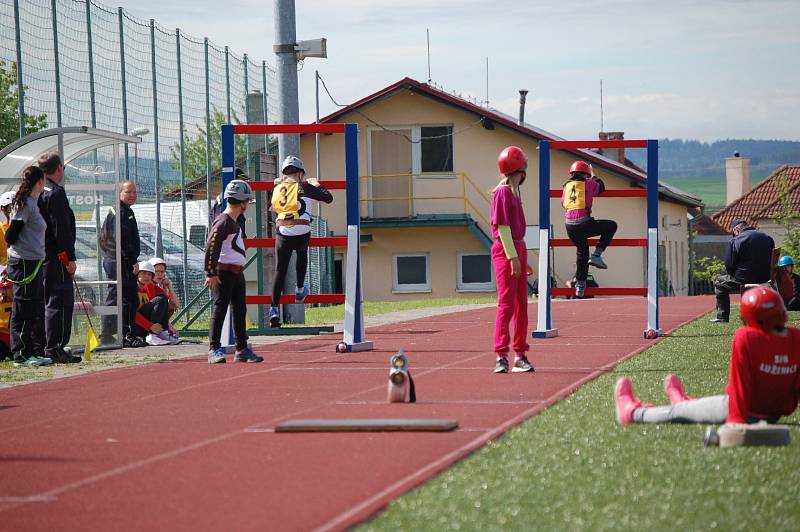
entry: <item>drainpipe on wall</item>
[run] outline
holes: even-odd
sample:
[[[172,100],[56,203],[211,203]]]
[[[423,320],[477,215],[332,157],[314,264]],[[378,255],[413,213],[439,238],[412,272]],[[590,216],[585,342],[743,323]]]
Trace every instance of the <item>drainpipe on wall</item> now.
[[[521,126],[524,126],[524,120],[525,110],[526,98],[529,90],[521,89],[523,90],[519,90],[520,98],[519,103],[520,103],[518,124]]]

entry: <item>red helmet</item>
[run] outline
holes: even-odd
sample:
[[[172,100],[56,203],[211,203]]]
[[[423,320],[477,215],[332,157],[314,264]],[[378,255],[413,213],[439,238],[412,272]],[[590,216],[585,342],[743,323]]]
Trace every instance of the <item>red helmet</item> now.
[[[765,287],[756,287],[746,291],[741,297],[740,311],[742,319],[748,325],[761,328],[767,330],[783,327],[789,318],[782,298],[775,290]]]
[[[571,166],[568,173],[572,174],[576,172],[582,172],[591,175],[592,171],[590,165],[583,161],[575,161]]]
[[[522,149],[516,146],[508,146],[501,151],[498,160],[498,165],[500,173],[505,175],[514,173],[525,168],[528,162],[528,158]]]

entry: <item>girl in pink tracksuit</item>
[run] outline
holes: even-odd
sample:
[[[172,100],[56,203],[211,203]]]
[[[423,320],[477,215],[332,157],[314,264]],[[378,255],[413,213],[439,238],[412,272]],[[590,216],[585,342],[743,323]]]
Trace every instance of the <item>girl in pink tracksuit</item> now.
[[[529,372],[535,370],[526,357],[529,346],[527,339],[528,318],[527,313],[527,276],[533,272],[527,263],[527,253],[524,237],[526,225],[519,189],[526,176],[528,158],[522,150],[515,146],[509,146],[502,151],[498,159],[498,165],[502,178],[492,193],[491,214],[492,237],[494,241],[492,248],[492,258],[496,278],[498,301],[494,335],[494,349],[497,355],[494,373],[507,373],[509,369],[508,355],[510,338],[509,324],[513,317],[514,325],[514,335],[512,345],[515,355],[512,372]]]

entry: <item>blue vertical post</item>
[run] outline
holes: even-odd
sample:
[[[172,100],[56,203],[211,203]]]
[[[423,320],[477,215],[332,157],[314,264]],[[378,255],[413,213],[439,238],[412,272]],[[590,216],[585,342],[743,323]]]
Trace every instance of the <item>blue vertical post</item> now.
[[[539,252],[538,306],[537,328],[531,335],[536,338],[545,338],[557,336],[559,331],[552,328],[551,314],[550,277],[551,266],[549,262],[550,216],[550,141],[541,140],[539,144]]]
[[[656,337],[659,333],[658,298],[658,221],[659,217],[658,208],[658,185],[659,181],[658,168],[658,140],[647,140],[647,212],[648,234],[648,250],[647,254],[648,264],[647,274],[648,300],[648,323],[645,337]]]
[[[222,159],[222,169],[221,208],[225,210],[227,203],[224,198],[224,191],[227,186],[234,178],[235,153],[234,134],[234,126],[231,124],[226,124],[221,127]]]
[[[353,344],[361,342],[363,338],[361,308],[361,295],[360,248],[360,224],[359,201],[358,137],[358,128],[356,124],[346,124],[345,129],[345,159],[346,181],[346,214],[348,227],[353,226],[357,227],[356,232],[356,252],[350,255],[356,259],[355,269],[356,269],[355,301],[351,302],[354,306],[353,339]]]

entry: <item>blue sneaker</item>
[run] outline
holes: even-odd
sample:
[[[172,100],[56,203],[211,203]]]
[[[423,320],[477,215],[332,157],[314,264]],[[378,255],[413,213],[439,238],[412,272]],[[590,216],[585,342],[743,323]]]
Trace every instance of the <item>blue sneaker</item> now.
[[[220,348],[209,350],[208,355],[208,364],[215,364],[226,363],[225,354],[225,349],[221,347]]]
[[[297,288],[295,292],[296,302],[300,303],[304,302],[305,298],[308,296],[309,292],[308,288],[304,286],[305,287]]]
[[[263,357],[257,355],[253,352],[251,348],[247,347],[247,348],[236,352],[234,358],[234,362],[259,363],[264,361]]]
[[[268,318],[271,328],[278,328],[281,326],[279,312],[277,307],[271,307],[268,314]]]

